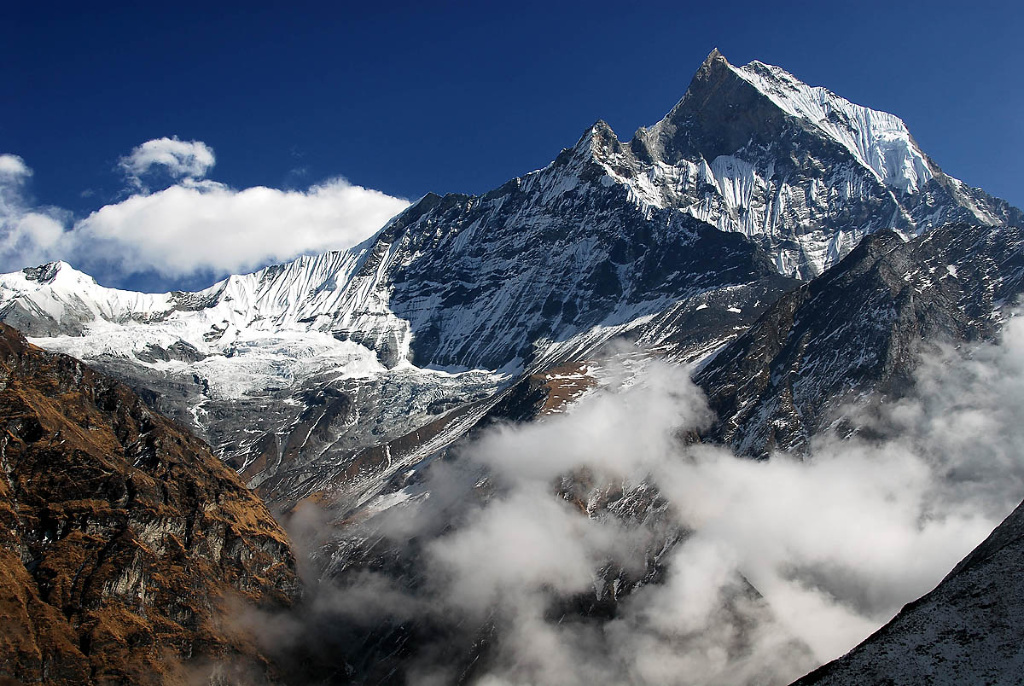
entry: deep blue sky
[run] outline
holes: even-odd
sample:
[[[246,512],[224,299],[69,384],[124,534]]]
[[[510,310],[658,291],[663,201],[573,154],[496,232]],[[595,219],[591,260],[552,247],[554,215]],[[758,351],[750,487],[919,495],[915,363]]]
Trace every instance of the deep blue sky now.
[[[31,188],[36,200],[84,213],[118,197],[124,182],[116,169],[117,159],[147,139],[173,135],[207,142],[219,159],[210,177],[234,186],[300,187],[333,176],[414,200],[428,191],[481,192],[547,163],[595,120],[603,117],[625,139],[639,126],[657,121],[679,98],[706,54],[717,45],[733,64],[758,59],[784,67],[809,84],[825,86],[853,101],[904,117],[920,144],[947,172],[1024,207],[1024,172],[1019,158],[1024,145],[1024,13],[1016,2],[806,3],[580,3],[548,2],[455,3],[257,3],[93,3],[7,2],[0,11],[0,70],[4,85],[0,121],[0,151],[20,155],[35,172]]]

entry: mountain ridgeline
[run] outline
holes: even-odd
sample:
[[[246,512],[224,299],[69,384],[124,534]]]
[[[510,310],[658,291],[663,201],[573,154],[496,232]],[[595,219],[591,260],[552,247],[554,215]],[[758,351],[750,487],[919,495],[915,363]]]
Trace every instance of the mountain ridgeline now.
[[[898,116],[862,107],[759,61],[737,68],[715,50],[700,67],[683,97],[662,120],[624,141],[600,120],[547,166],[482,195],[426,195],[353,250],[306,257],[220,282],[198,293],[143,294],[106,288],[61,261],[0,276],[0,318],[43,348],[75,356],[132,387],[158,410],[194,431],[259,494],[285,512],[303,502],[329,502],[330,520],[340,529],[366,522],[423,489],[424,473],[496,422],[527,421],[558,409],[599,383],[588,364],[625,340],[672,363],[691,363],[717,419],[689,440],[723,444],[748,457],[805,453],[812,437],[826,430],[848,435],[858,429],[836,419],[844,404],[897,398],[911,387],[921,347],[935,341],[957,344],[995,338],[1024,286],[1024,212],[944,173],[920,148]],[[345,645],[345,669],[328,663],[308,677],[357,683],[364,678],[400,680],[408,676],[406,659],[437,627],[398,622],[368,628]],[[567,616],[609,622],[629,590],[664,579],[663,555],[687,535],[665,523],[644,556],[648,566],[637,575],[605,569],[598,601],[566,600]],[[376,534],[354,543],[342,536],[316,553],[327,576],[379,573],[416,586],[415,565]],[[665,500],[644,484],[587,501],[588,475],[566,475],[558,494],[590,517],[667,519]],[[460,664],[485,664],[494,626],[483,626],[468,639],[473,651],[451,657]],[[290,570],[258,578],[289,596]],[[75,669],[86,669],[88,656],[75,654]],[[749,583],[742,597],[762,602]],[[220,652],[245,650],[216,643]]]
[[[785,295],[762,318],[697,374],[697,382],[706,392],[719,419],[705,439],[729,444],[742,454],[765,458],[773,451],[806,452],[811,438],[832,426],[843,405],[878,394],[895,400],[911,388],[916,361],[926,343],[956,344],[992,339],[1024,290],[1024,234],[1020,228],[949,224],[907,241],[889,230],[868,237],[842,262],[818,278]]]
[[[1020,572],[1024,564],[1024,507],[1023,503],[980,545],[973,551],[931,592],[904,607],[895,618],[849,653],[823,666],[796,682],[793,686],[843,686],[860,683],[941,684],[964,684],[968,683],[1017,684],[1024,669],[1024,652],[1020,640],[1020,624],[1024,611],[1024,577]]]

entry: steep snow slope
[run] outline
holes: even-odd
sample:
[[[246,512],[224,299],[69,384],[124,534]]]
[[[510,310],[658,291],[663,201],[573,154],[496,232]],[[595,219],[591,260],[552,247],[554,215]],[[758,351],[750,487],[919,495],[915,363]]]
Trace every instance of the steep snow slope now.
[[[36,335],[81,335],[87,327],[101,321],[126,326],[139,325],[166,333],[169,338],[202,348],[221,348],[264,332],[299,331],[379,331],[385,338],[379,345],[384,349],[389,342],[407,341],[404,323],[388,313],[377,292],[352,282],[352,275],[366,255],[365,245],[350,252],[331,252],[272,267],[248,275],[232,276],[205,290],[193,293],[142,294],[101,287],[90,277],[61,262],[0,276],[0,299],[4,304],[4,319]],[[145,336],[128,336],[113,345],[149,345]],[[404,357],[400,349],[382,357],[392,365]],[[389,340],[387,336],[393,327],[395,331]],[[138,335],[142,329],[131,329]]]
[[[923,185],[936,176],[931,163],[913,140],[904,122],[896,116],[854,104],[821,87],[810,87],[780,68],[755,61],[741,68],[732,70],[739,76],[750,83],[790,115],[800,118],[819,128],[850,151],[860,163],[873,171],[878,180],[899,191],[910,194],[919,191]]]
[[[658,124],[638,131],[626,153],[610,161],[644,201],[659,207],[676,207],[727,231],[738,231],[756,240],[774,255],[779,272],[813,278],[846,254],[865,235],[887,227],[914,234],[954,220],[990,225],[1021,222],[1021,211],[947,176],[922,152],[899,117],[851,103],[823,88],[807,86],[782,69],[756,62],[737,69],[715,50],[695,75],[684,98]]]
[[[721,233],[685,214],[636,203],[629,188],[611,178],[601,160],[611,142],[609,128],[598,123],[549,166],[482,196],[428,196],[385,228],[362,272],[387,272],[392,287],[391,306],[396,314],[409,322],[414,336],[412,350],[415,363],[497,368],[513,362],[520,367],[538,363],[553,364],[586,352],[614,335],[643,328],[672,306],[713,291],[761,284],[756,291],[785,287],[765,255],[743,237]],[[738,291],[729,306],[750,311],[746,299],[757,294]],[[727,328],[708,337],[732,336]]]

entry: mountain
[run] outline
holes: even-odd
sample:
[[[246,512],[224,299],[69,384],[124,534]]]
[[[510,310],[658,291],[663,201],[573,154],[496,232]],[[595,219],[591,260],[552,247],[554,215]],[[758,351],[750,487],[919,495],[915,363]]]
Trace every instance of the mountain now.
[[[0,325],[0,420],[5,428],[0,450],[4,478],[0,482],[0,678],[16,683],[77,684],[101,683],[186,684],[210,671],[256,683],[275,674],[254,639],[239,627],[232,628],[229,612],[233,602],[282,611],[298,600],[298,583],[287,537],[260,500],[198,440],[148,408],[130,389],[69,357],[36,349],[9,326]]]
[[[919,147],[898,117],[858,106],[767,64],[732,65],[715,50],[698,70],[684,96],[661,121],[623,141],[601,120],[545,167],[479,196],[427,194],[360,246],[233,276],[198,293],[144,294],[105,288],[64,262],[56,262],[0,276],[0,317],[42,347],[76,356],[130,385],[155,408],[197,432],[245,483],[282,510],[303,513],[304,501],[330,504],[311,561],[325,577],[340,584],[383,580],[382,604],[432,592],[419,570],[430,536],[395,543],[375,529],[391,506],[413,499],[444,505],[445,493],[430,492],[429,470],[458,464],[458,449],[489,424],[542,418],[593,387],[602,370],[591,361],[622,338],[672,362],[693,363],[719,420],[697,439],[725,443],[753,457],[779,450],[801,452],[815,432],[857,430],[833,421],[842,403],[897,396],[909,385],[922,340],[969,341],[992,337],[1021,286],[1021,211],[946,175]],[[585,473],[563,475],[551,487],[574,513],[643,534],[636,569],[602,568],[594,587],[547,608],[581,627],[605,627],[632,591],[665,580],[667,555],[689,536],[672,518],[668,501],[647,482],[604,484]],[[421,648],[445,645],[441,662],[460,667],[466,680],[492,656],[496,623],[459,624],[443,613],[418,622],[397,611],[383,624],[307,625],[310,674],[331,682],[396,679]],[[227,568],[187,567],[166,572],[174,584],[194,584],[204,609],[216,595],[189,573],[215,581]],[[269,529],[251,560],[288,559],[283,538]],[[731,602],[771,615],[754,587],[742,579]],[[170,502],[185,511],[185,531],[210,513],[193,508],[213,491],[200,489],[203,498]],[[289,596],[289,569],[256,571],[255,576]],[[491,497],[494,487],[485,474],[473,474],[466,501]],[[743,657],[749,637],[737,610],[730,651]],[[250,655],[249,649],[217,638],[211,652]],[[128,455],[144,427],[121,431]],[[205,462],[214,459],[193,439],[181,437]],[[141,474],[131,493],[156,493]],[[807,658],[807,647],[781,639],[778,644]],[[217,489],[244,493],[235,480]],[[46,496],[60,503],[65,483]],[[146,460],[116,469],[145,470]],[[109,639],[84,645],[119,646]]]
[[[354,508],[366,503],[388,482],[469,430],[519,377],[588,358],[613,338],[629,337],[679,361],[700,361],[745,330],[780,296],[838,261],[865,235],[888,228],[910,237],[953,219],[992,226],[1020,220],[1021,211],[947,176],[920,150],[899,118],[846,102],[825,89],[806,86],[781,69],[756,62],[736,68],[715,50],[701,66],[684,96],[665,118],[624,143],[601,121],[547,166],[481,196],[427,195],[355,250],[312,256],[226,280],[198,293],[139,294],[103,288],[66,264],[55,263],[0,277],[0,317],[48,348],[75,355],[130,383],[161,411],[197,430],[252,485],[273,501],[292,502],[316,493],[343,493]]]
[[[845,435],[866,430],[850,419],[849,404],[869,405],[901,398],[913,389],[921,351],[934,344],[963,344],[994,339],[1024,288],[1024,233],[1019,227],[949,224],[908,240],[887,229],[867,237],[856,249],[822,275],[781,297],[742,335],[719,350],[694,376],[718,417],[706,432],[682,440],[723,443],[751,457],[768,458],[774,451],[806,455],[812,438],[833,431]],[[603,570],[591,593],[569,601],[561,622],[600,622],[616,615],[616,607],[638,589],[663,582],[661,556],[683,544],[691,533],[675,524],[671,506],[652,483],[603,483],[587,473],[565,474],[552,489],[590,518],[614,522],[645,540],[651,554],[638,577],[613,567]],[[361,675],[403,674],[414,657],[446,635],[446,645],[455,646],[444,660],[464,671],[492,660],[493,628],[423,624],[411,621],[385,623],[331,649],[330,655],[344,655]],[[387,526],[374,521],[380,511],[370,507],[356,515],[342,510],[349,523],[337,539],[337,547],[324,546],[320,561],[327,576],[348,583],[370,569],[396,580],[411,597],[419,597],[422,547],[434,539],[395,542],[376,530]],[[511,387],[476,426],[485,427],[492,422],[532,422],[562,410],[566,401],[589,391],[601,376],[600,365],[575,363],[529,375]],[[390,503],[402,503],[428,497],[421,472],[391,487]],[[472,432],[455,444],[444,462],[458,464],[460,450],[475,439]],[[798,655],[808,650],[795,641],[786,647]],[[348,645],[370,646],[352,653]],[[755,587],[751,597],[760,600]]]
[[[849,653],[798,680],[793,686],[864,684],[1018,684],[1024,671],[1024,645],[1019,638],[1024,605],[1024,507],[1022,503],[931,592],[904,607],[895,618]]]

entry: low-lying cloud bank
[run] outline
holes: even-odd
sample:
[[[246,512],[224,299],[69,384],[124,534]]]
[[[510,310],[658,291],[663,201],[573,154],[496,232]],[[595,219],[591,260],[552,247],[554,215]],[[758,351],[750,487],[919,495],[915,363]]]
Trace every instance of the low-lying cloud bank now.
[[[319,654],[334,669],[374,670],[373,661],[404,670],[411,684],[784,684],[851,648],[901,608],[930,589],[1024,497],[1024,324],[1014,318],[1006,326],[1001,344],[984,344],[966,351],[935,349],[921,364],[914,396],[895,403],[848,409],[864,431],[850,440],[822,435],[805,461],[778,454],[763,463],[735,456],[719,447],[688,443],[687,434],[710,421],[705,401],[684,370],[653,362],[631,380],[593,393],[567,414],[529,425],[492,429],[452,459],[437,462],[409,500],[324,541],[328,514],[312,508],[300,510],[292,522],[296,540],[310,547],[312,595],[303,615],[259,620],[260,629],[279,649],[301,645],[304,655]],[[332,577],[315,586],[317,574]]]
[[[171,137],[145,142],[119,161],[132,194],[122,201],[102,207],[79,220],[60,208],[36,206],[26,190],[33,171],[16,155],[0,155],[0,271],[7,272],[61,258],[112,286],[127,284],[135,274],[155,274],[170,283],[191,277],[245,272],[302,255],[352,247],[371,236],[391,218],[409,205],[407,201],[336,178],[300,191],[255,187],[238,190],[205,178],[215,163],[214,151],[200,141],[183,141]],[[147,187],[155,179],[172,184],[154,192]]]

